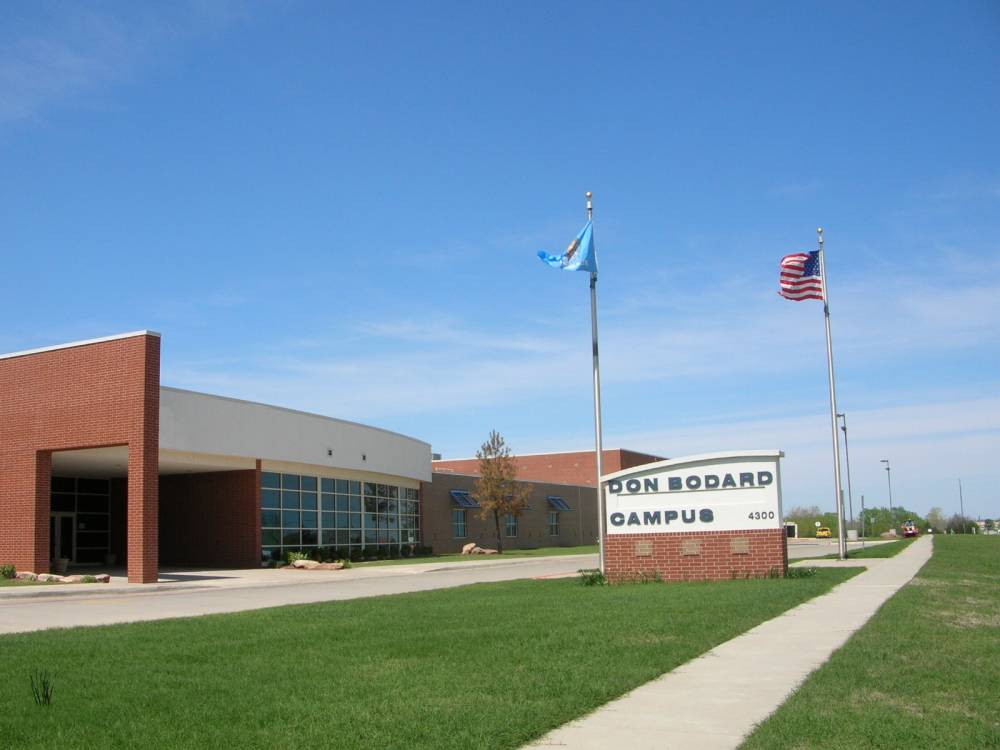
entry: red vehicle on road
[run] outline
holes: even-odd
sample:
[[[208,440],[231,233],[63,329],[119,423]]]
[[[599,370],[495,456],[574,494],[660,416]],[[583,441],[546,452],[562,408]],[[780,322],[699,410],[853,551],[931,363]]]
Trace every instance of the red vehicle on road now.
[[[907,520],[902,524],[903,538],[916,537],[919,535],[919,530],[913,521]]]

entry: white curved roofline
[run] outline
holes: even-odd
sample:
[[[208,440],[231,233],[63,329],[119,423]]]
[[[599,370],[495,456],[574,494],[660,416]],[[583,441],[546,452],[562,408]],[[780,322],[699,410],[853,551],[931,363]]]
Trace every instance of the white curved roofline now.
[[[761,450],[727,451],[693,455],[668,459],[663,461],[645,464],[602,476],[600,481],[604,482],[637,473],[644,473],[658,469],[668,469],[701,462],[724,459],[753,458],[784,458],[784,451],[773,449]]]
[[[431,444],[425,441],[380,427],[370,425],[316,413],[260,402],[175,387],[161,385],[159,389],[170,391],[238,403],[278,410],[289,413],[327,420],[336,423],[380,432],[426,445],[430,448]]]

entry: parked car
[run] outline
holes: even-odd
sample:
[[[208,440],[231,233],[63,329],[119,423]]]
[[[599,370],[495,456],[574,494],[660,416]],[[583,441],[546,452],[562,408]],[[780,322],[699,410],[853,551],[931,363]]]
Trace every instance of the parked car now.
[[[832,532],[829,527],[818,527],[815,534],[816,538],[832,538]]]

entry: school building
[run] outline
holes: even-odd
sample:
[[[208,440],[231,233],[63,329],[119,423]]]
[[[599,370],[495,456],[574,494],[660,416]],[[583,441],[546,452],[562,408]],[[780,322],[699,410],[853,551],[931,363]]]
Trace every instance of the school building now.
[[[0,561],[41,574],[61,560],[79,566],[126,567],[130,582],[156,582],[160,566],[248,568],[282,558],[290,550],[330,547],[348,554],[353,548],[389,550],[428,544],[437,552],[456,551],[469,542],[495,546],[494,519],[482,519],[474,494],[477,460],[433,461],[429,443],[379,428],[285,408],[163,386],[160,382],[160,335],[151,331],[136,332],[0,355]],[[519,479],[532,485],[529,507],[518,518],[502,518],[505,548],[568,546],[597,543],[597,514],[594,451],[518,456]],[[610,449],[603,460],[606,474],[652,461],[659,457]]]

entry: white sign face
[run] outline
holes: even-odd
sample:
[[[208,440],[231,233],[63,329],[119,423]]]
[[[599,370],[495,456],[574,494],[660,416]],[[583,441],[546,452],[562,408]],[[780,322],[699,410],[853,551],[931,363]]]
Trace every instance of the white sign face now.
[[[778,451],[749,451],[740,453],[715,454],[663,461],[612,474],[604,478],[606,531],[608,535],[782,529],[779,462],[783,454]]]

